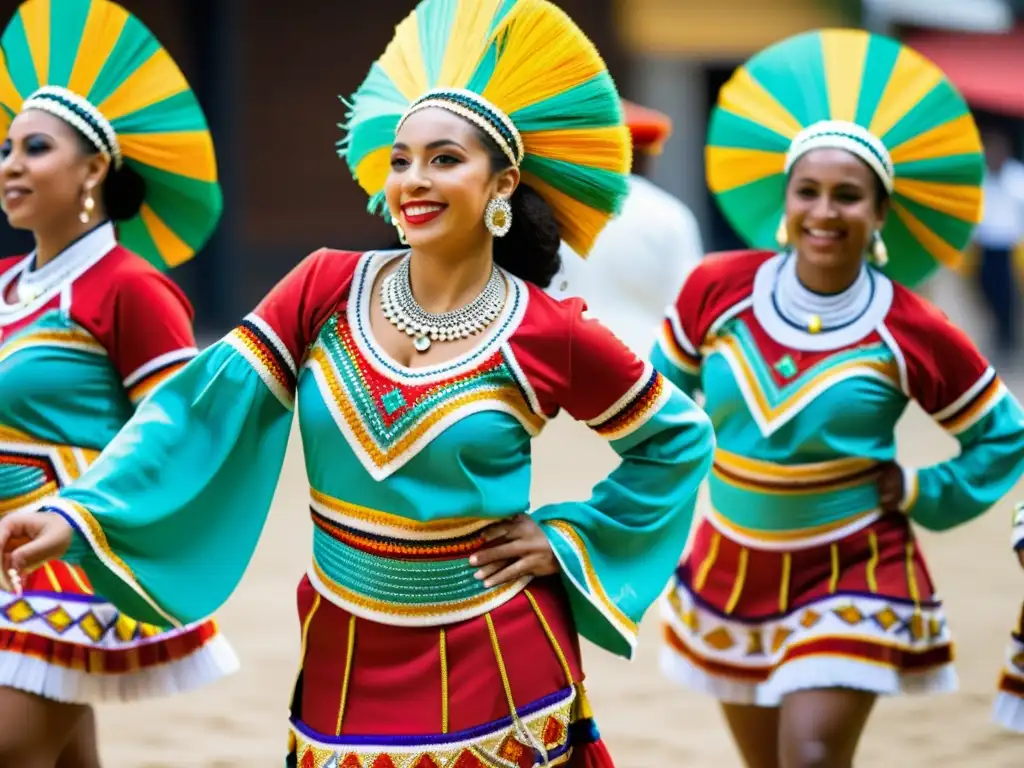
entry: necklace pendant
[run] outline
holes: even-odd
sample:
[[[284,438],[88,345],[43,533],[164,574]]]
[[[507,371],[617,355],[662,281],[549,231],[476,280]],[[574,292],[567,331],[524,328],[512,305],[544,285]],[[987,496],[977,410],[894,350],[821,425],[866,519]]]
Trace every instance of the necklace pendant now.
[[[414,338],[413,345],[417,352],[424,353],[430,349],[432,341],[428,335],[421,335]]]

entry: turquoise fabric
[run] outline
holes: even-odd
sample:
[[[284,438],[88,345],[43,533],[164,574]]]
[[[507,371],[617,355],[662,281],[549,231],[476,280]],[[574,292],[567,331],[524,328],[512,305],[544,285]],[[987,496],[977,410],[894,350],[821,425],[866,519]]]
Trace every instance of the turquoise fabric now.
[[[633,648],[628,632],[622,632],[621,625],[636,627],[648,606],[659,597],[679,560],[693,520],[697,492],[710,467],[714,451],[714,434],[707,419],[689,397],[673,387],[667,403],[637,432],[611,444],[623,461],[594,491],[586,502],[564,502],[539,507],[532,516],[544,527],[563,568],[578,632],[595,644],[622,656],[632,656]],[[601,589],[585,588],[588,569],[597,576]]]
[[[224,341],[205,351],[152,394],[81,479],[61,491],[60,500],[83,506],[99,524],[109,550],[125,562],[150,600],[145,600],[131,584],[121,580],[80,537],[64,559],[82,565],[98,593],[138,620],[162,626],[185,624],[206,618],[225,602],[240,580],[250,560],[267,517],[284,458],[292,413],[273,395],[247,361]]]
[[[230,596],[246,569],[268,513],[286,449],[292,412],[237,347],[224,340],[202,354],[141,404],[135,416],[80,481],[63,491],[55,507],[80,528],[71,554],[106,597],[135,618],[160,625],[190,622],[210,615]],[[300,370],[297,387],[299,419],[314,514],[329,515],[334,522],[316,527],[312,546],[316,565],[339,588],[397,605],[396,616],[404,606],[479,596],[483,591],[465,557],[443,558],[444,562],[410,564],[355,550],[345,537],[389,526],[402,541],[404,527],[422,533],[433,524],[463,519],[472,524],[530,511],[530,432],[523,420],[535,419],[484,403],[384,464],[374,464],[366,446],[410,437],[376,410],[366,410],[357,426],[339,427],[339,408],[363,401],[399,407],[397,396],[346,370],[356,352],[333,323],[324,323]],[[611,444],[623,461],[587,500],[543,506],[533,511],[562,563],[577,627],[582,636],[617,654],[630,655],[636,640],[636,624],[665,587],[688,537],[698,488],[710,465],[715,440],[708,419],[692,400],[660,377],[650,377],[655,397],[630,416],[635,427],[615,433]],[[476,382],[485,396],[495,387],[516,385],[489,363]],[[450,401],[465,397],[475,385],[472,376],[444,388]],[[353,532],[330,527],[352,525]]]
[[[980,421],[956,437],[960,447],[960,456],[920,470],[917,474],[917,495],[907,511],[915,522],[930,530],[939,531],[950,529],[980,516],[1010,491],[1024,470],[1024,410],[1016,399],[1007,392]]]
[[[4,354],[0,361],[0,425],[20,431],[42,442],[57,445],[68,445],[98,450],[102,449],[130,417],[134,410],[118,374],[104,349],[82,328],[56,311],[44,314],[4,340]],[[45,338],[50,333],[56,338]]]

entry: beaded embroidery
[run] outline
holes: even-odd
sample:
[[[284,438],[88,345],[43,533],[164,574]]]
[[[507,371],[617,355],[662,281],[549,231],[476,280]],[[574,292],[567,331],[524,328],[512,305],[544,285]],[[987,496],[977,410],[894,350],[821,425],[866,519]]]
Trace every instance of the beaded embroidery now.
[[[302,768],[489,768],[493,766],[528,768],[545,764],[535,748],[528,746],[517,732],[511,718],[507,718],[466,731],[422,737],[326,736],[313,732],[300,722],[293,722],[291,737],[297,767]],[[519,709],[517,716],[547,753],[548,766],[564,765],[571,756],[570,725],[576,688],[568,688]]]
[[[276,335],[267,323],[254,314],[250,314],[224,340],[242,354],[281,403],[290,410],[293,406],[296,378],[295,366],[284,344]]]
[[[442,431],[465,416],[485,410],[496,410],[512,415],[532,437],[538,434],[546,420],[532,411],[502,350],[497,349],[473,366],[448,376],[422,382],[397,381],[368,363],[356,343],[346,316],[340,312],[324,324],[317,341],[308,354],[306,365],[314,374],[322,396],[356,455],[374,478],[383,479],[403,465]]]
[[[672,394],[662,375],[649,366],[642,379],[618,402],[609,411],[587,424],[600,435],[609,440],[622,439],[646,424]]]

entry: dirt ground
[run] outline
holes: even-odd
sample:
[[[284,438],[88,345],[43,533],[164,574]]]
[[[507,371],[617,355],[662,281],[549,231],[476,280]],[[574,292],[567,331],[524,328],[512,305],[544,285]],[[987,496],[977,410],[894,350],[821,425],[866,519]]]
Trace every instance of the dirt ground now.
[[[290,452],[267,529],[244,582],[218,617],[244,662],[242,671],[224,682],[194,694],[128,706],[106,706],[99,711],[105,765],[115,768],[250,768],[282,765],[286,741],[287,704],[296,669],[299,638],[293,591],[308,561],[311,532],[300,448],[296,439]],[[903,768],[932,765],[995,768],[1024,766],[1024,737],[1001,733],[988,719],[1005,642],[1024,593],[1024,576],[1007,548],[1010,500],[1024,497],[1023,484],[1000,507],[978,521],[943,535],[921,534],[922,542],[947,607],[957,641],[961,691],[955,695],[881,701],[870,723],[857,761],[860,766],[894,765]],[[589,688],[599,723],[619,768],[679,767],[718,768],[740,765],[713,701],[675,688],[659,676],[656,661],[660,633],[654,610],[645,623],[638,659],[628,663],[588,647]],[[615,465],[610,449],[580,425],[561,419],[550,425],[535,447],[535,501],[540,502],[585,496],[592,484]],[[951,455],[955,444],[916,410],[900,425],[901,461],[922,466]],[[972,328],[974,314],[951,282],[935,287],[933,296],[958,321]],[[1013,378],[1012,389],[1024,396],[1024,378]]]

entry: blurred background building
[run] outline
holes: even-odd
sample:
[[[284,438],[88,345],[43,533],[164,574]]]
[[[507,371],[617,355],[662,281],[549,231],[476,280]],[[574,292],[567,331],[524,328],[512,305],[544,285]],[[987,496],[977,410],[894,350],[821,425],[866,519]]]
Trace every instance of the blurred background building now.
[[[200,332],[208,336],[232,326],[270,286],[307,253],[323,245],[359,249],[383,245],[392,239],[385,224],[365,213],[365,198],[334,149],[346,111],[338,96],[351,94],[392,34],[393,25],[413,6],[413,0],[290,0],[286,3],[263,3],[252,0],[118,0],[150,26],[185,70],[206,110],[217,145],[227,211],[215,239],[193,261],[173,274],[196,304]],[[675,131],[650,175],[655,182],[684,201],[698,217],[707,251],[733,247],[738,242],[714,206],[704,183],[703,145],[708,115],[720,88],[736,66],[760,48],[794,33],[823,26],[861,26],[895,36],[918,48],[948,72],[980,116],[1006,129],[1020,155],[1020,118],[1024,116],[1024,89],[1018,85],[1024,66],[1024,0],[591,0],[554,0],[579,22],[601,50],[624,95],[669,114]],[[0,255],[28,251],[32,240],[0,224]],[[5,22],[17,7],[17,0],[0,0],[0,16]]]

